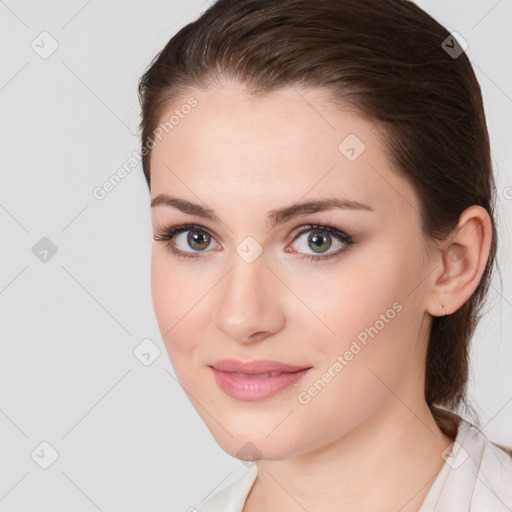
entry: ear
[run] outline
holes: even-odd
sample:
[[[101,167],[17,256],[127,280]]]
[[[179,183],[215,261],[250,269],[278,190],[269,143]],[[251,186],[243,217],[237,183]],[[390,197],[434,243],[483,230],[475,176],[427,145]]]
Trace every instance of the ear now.
[[[474,205],[467,208],[459,217],[459,222],[447,238],[435,252],[433,258],[433,263],[436,267],[431,276],[431,280],[426,298],[425,310],[433,316],[449,315],[459,309],[470,297],[478,285],[487,262],[492,239],[492,226],[489,214],[483,207]]]

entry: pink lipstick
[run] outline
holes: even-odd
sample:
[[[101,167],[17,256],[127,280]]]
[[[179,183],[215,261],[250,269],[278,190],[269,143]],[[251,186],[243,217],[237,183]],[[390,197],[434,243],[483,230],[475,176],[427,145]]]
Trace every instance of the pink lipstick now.
[[[211,367],[217,384],[225,393],[233,398],[245,401],[254,401],[269,398],[292,386],[304,377],[312,367],[291,365],[269,360],[258,360],[245,362],[231,359],[216,361]]]

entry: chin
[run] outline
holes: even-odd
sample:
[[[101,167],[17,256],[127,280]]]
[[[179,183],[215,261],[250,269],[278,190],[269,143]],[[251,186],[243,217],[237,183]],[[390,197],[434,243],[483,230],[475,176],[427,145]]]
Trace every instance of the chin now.
[[[226,453],[242,461],[249,462],[254,462],[260,460],[278,460],[285,459],[291,456],[291,447],[283,444],[283,440],[277,440],[270,441],[263,436],[245,436],[229,440],[216,438],[219,445]]]
[[[272,460],[284,459],[294,455],[301,438],[298,433],[294,433],[278,424],[284,419],[281,414],[279,421],[275,421],[275,416],[262,414],[244,415],[234,411],[233,416],[223,415],[215,415],[214,411],[209,411],[217,421],[209,417],[202,417],[206,425],[220,447],[227,453],[236,458],[247,461],[253,461],[261,459]]]

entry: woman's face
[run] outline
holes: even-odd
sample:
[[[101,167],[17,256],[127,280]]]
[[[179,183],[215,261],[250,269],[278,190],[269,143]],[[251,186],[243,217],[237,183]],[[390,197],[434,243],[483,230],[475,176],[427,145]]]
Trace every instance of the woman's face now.
[[[151,174],[152,219],[154,234],[151,275],[153,303],[159,327],[174,370],[190,400],[223,449],[240,458],[282,459],[321,448],[384,415],[409,414],[423,405],[423,369],[429,320],[425,307],[432,264],[426,256],[420,224],[418,200],[410,184],[392,172],[377,125],[353,112],[337,109],[319,89],[287,88],[256,98],[234,84],[194,92],[162,117],[162,123],[175,116],[152,151]],[[167,242],[162,236],[170,227],[191,223]],[[236,360],[242,367],[222,365],[221,360]]]

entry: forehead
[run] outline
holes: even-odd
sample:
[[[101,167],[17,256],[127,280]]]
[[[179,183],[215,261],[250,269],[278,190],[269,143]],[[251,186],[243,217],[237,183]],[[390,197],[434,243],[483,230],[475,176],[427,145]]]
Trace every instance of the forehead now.
[[[192,89],[189,96],[184,96],[161,116],[161,126],[174,114],[174,123],[164,131],[152,151],[151,164],[151,196],[169,192],[197,202],[198,197],[214,208],[227,198],[239,198],[241,204],[249,205],[253,199],[270,199],[272,204],[296,201],[305,196],[310,199],[333,194],[371,204],[374,208],[407,205],[409,209],[415,200],[414,193],[405,180],[394,173],[384,149],[383,139],[384,135],[379,125],[351,108],[332,101],[325,90],[288,87],[260,96],[251,95],[239,85],[231,84],[202,91]],[[180,110],[180,106],[191,103],[190,98],[194,99],[195,107]]]

